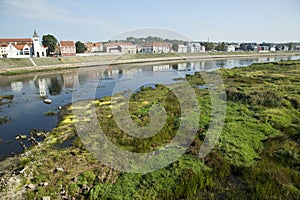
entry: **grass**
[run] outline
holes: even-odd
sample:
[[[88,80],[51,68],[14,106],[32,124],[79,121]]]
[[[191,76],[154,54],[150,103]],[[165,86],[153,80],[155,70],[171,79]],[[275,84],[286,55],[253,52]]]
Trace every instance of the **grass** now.
[[[28,169],[21,177],[20,189],[26,184],[32,183],[36,186],[35,190],[25,189],[26,199],[39,199],[45,196],[50,196],[55,199],[62,196],[73,197],[77,199],[300,199],[300,111],[299,106],[300,92],[300,84],[298,80],[300,73],[300,61],[283,61],[285,62],[255,64],[246,68],[224,69],[219,70],[225,85],[227,97],[227,112],[224,127],[216,147],[204,158],[199,160],[198,155],[211,119],[211,104],[208,88],[198,88],[205,83],[200,73],[185,77],[195,89],[201,113],[197,135],[186,153],[174,162],[159,170],[144,174],[138,174],[119,171],[108,167],[99,162],[88,152],[83,144],[92,144],[99,143],[97,134],[91,131],[88,140],[82,140],[78,137],[74,140],[72,146],[64,149],[55,149],[54,146],[76,136],[75,122],[85,121],[89,122],[91,108],[95,107],[99,123],[108,138],[116,145],[124,150],[136,152],[145,152],[157,150],[169,143],[178,129],[181,116],[180,107],[175,95],[164,86],[156,85],[156,89],[145,87],[131,97],[129,107],[131,118],[141,127],[151,123],[149,116],[150,107],[159,103],[165,107],[166,113],[166,123],[163,127],[155,136],[144,139],[131,137],[118,127],[112,117],[111,98],[107,97],[97,100],[80,102],[64,108],[59,115],[63,117],[56,128],[48,135],[41,145],[32,147],[28,156],[20,157],[20,165]],[[80,120],[72,113],[73,108],[83,114]],[[48,182],[48,186],[40,186],[40,182]],[[63,167],[63,171],[54,170]],[[5,187],[0,191],[6,191]],[[180,86],[180,83],[174,84]]]
[[[263,55],[261,56],[272,55],[282,54],[289,55],[299,55],[299,52],[286,52],[282,53],[274,52],[267,53],[247,52],[205,52],[201,53],[176,53],[154,54],[134,54],[112,55],[93,56],[85,57],[81,57],[77,56],[69,57],[57,57],[35,58],[31,58],[36,64],[38,66],[56,65],[67,64],[77,64],[81,63],[86,64],[96,62],[101,62],[105,61],[112,62],[117,60],[121,61],[122,60],[145,59],[158,58],[164,58],[168,57],[173,58],[177,58],[189,56],[199,56],[197,57],[206,56],[204,57],[211,56],[239,56],[237,55],[246,56],[252,56]],[[26,73],[29,70],[26,70],[27,67],[34,67],[30,60],[27,58],[0,58],[0,70],[7,70],[9,71],[2,72],[1,75],[9,75]],[[25,69],[16,71],[9,70],[15,68],[20,68],[20,67]],[[62,68],[58,67],[54,70],[62,70]],[[31,70],[35,72],[40,70]]]

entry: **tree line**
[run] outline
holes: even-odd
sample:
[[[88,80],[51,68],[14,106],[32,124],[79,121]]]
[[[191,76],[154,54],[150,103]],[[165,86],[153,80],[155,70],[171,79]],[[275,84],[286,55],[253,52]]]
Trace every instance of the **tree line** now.
[[[57,39],[54,35],[48,34],[47,35],[43,35],[42,40],[42,46],[43,44],[46,48],[47,46],[47,56],[60,55],[61,53],[61,51],[59,43]],[[84,53],[87,49],[84,44],[80,41],[77,41],[75,44],[76,49],[76,53]]]

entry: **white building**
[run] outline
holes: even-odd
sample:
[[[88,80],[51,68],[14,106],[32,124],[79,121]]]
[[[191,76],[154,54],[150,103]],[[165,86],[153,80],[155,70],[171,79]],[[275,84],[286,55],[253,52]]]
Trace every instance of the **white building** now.
[[[174,51],[178,53],[187,53],[188,47],[186,45],[180,44],[174,44],[173,47]]]
[[[271,53],[272,52],[275,52],[276,51],[276,47],[274,46],[270,48]]]
[[[114,54],[136,54],[138,49],[137,50],[137,46],[135,44],[124,42],[116,42],[114,43],[106,43],[104,48],[107,53]]]
[[[170,45],[168,43],[162,42],[149,42],[151,43],[147,43],[143,45],[142,49],[143,53],[169,53],[171,49],[170,50]]]
[[[233,45],[229,45],[227,46],[226,47],[226,51],[229,52],[235,52],[235,46]]]
[[[33,53],[33,57],[46,57],[46,50],[47,48],[43,46],[41,46],[40,40],[38,35],[37,34],[35,29],[34,32],[32,39],[33,41],[32,51]]]
[[[188,47],[187,52],[192,53],[206,52],[205,51],[205,46],[203,46],[199,43],[192,43],[188,44]]]
[[[121,53],[134,54],[138,53],[137,52],[137,46],[133,44],[129,43],[120,43],[119,46]]]
[[[41,46],[39,38],[35,30],[32,38],[4,38],[0,39],[0,57],[15,58],[20,58],[39,57],[46,57],[46,48],[43,46]]]

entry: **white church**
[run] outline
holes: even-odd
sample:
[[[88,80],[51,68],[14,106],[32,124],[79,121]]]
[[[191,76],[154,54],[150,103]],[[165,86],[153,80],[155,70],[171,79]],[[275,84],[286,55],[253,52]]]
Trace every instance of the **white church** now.
[[[47,48],[41,45],[39,37],[36,32],[35,30],[32,38],[0,38],[0,58],[19,58],[40,57],[46,57],[46,50]]]

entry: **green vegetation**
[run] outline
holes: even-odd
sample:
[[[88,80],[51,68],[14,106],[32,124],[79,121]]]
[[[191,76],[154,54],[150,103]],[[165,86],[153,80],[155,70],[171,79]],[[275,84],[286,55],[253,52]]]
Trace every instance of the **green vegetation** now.
[[[79,41],[78,40],[75,44],[76,48],[76,53],[84,53],[87,49],[84,44],[85,43],[83,43]]]
[[[56,115],[56,112],[54,111],[47,111],[49,112],[45,112],[44,115],[48,117],[52,117]]]
[[[12,103],[12,101],[14,97],[14,95],[2,95],[4,96],[0,96],[0,105],[2,105]]]
[[[59,51],[58,41],[55,36],[54,36],[50,34],[46,34],[48,35],[43,35],[42,40],[42,44],[47,47],[47,56],[55,54],[59,54],[60,50]]]
[[[1,126],[8,123],[9,121],[10,123],[10,121],[9,117],[5,116],[4,117],[0,117],[0,126]]]
[[[201,72],[185,77],[195,89],[201,112],[199,126],[196,137],[186,153],[175,162],[162,169],[147,174],[138,174],[121,172],[103,165],[98,161],[87,151],[76,133],[74,123],[80,120],[71,112],[74,109],[85,114],[79,119],[89,121],[91,108],[95,107],[99,123],[107,137],[116,145],[125,150],[136,152],[147,152],[159,149],[169,143],[176,133],[178,128],[181,116],[179,104],[174,94],[165,87],[157,84],[156,89],[148,88],[143,88],[132,96],[130,100],[130,111],[131,117],[140,127],[149,124],[149,110],[151,106],[159,103],[165,107],[167,116],[165,125],[155,136],[145,139],[137,139],[126,134],[118,127],[113,119],[111,111],[111,98],[107,97],[97,100],[81,102],[66,107],[61,112],[62,119],[56,128],[49,134],[41,145],[32,147],[27,154],[20,157],[20,166],[25,167],[25,172],[20,175],[20,184],[9,190],[2,185],[3,198],[10,191],[21,191],[25,185],[34,184],[35,189],[27,188],[23,190],[27,199],[39,199],[45,196],[56,198],[64,197],[80,199],[226,199],[300,199],[300,81],[300,60],[274,63],[258,64],[243,68],[225,69],[220,70],[225,83],[227,98],[227,112],[224,127],[218,143],[210,154],[203,159],[199,159],[198,154],[210,122],[211,110],[210,96],[208,89],[199,87],[205,84]],[[53,146],[75,137],[72,147],[57,149]],[[90,133],[90,142],[98,142],[94,137],[94,133]],[[175,84],[180,86],[180,82]]]

